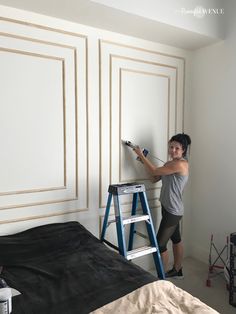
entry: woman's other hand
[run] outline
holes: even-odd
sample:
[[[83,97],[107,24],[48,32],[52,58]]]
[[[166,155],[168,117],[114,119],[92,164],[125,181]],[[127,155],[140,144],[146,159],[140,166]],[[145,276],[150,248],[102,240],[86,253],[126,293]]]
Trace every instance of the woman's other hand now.
[[[137,147],[133,148],[133,150],[140,158],[144,156],[143,155],[142,151],[139,146],[135,146]]]

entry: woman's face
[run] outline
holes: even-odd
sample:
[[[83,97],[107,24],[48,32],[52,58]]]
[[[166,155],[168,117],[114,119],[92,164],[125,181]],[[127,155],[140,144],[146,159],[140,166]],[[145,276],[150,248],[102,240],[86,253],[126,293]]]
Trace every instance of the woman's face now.
[[[181,159],[183,156],[184,151],[182,146],[179,142],[173,141],[169,143],[169,145],[168,152],[171,158],[174,159]]]

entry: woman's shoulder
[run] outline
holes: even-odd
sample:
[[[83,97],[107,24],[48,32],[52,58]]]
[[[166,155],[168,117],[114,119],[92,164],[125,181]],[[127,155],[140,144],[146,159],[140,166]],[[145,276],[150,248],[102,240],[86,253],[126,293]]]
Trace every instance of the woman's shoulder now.
[[[185,159],[180,159],[176,160],[173,160],[169,161],[164,165],[173,165],[176,170],[176,173],[182,175],[188,175],[189,165],[187,160]]]
[[[186,176],[184,175],[188,175],[189,168],[189,164],[187,160],[185,159],[181,159],[180,161],[179,159],[180,166],[181,164],[180,170],[181,168],[180,174]]]
[[[166,166],[175,164],[176,165],[180,165],[184,167],[188,167],[188,161],[185,159],[175,159],[173,160],[167,161],[164,165]]]

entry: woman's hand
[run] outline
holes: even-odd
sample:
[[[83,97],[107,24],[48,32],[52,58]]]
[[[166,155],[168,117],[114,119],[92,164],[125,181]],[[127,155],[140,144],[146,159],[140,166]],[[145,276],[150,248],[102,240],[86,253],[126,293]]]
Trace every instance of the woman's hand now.
[[[135,146],[137,147],[133,148],[133,150],[140,158],[144,156],[143,155],[142,151],[139,146]]]
[[[152,176],[151,178],[151,182],[154,183],[155,183],[161,180],[161,176],[155,175],[157,176]]]

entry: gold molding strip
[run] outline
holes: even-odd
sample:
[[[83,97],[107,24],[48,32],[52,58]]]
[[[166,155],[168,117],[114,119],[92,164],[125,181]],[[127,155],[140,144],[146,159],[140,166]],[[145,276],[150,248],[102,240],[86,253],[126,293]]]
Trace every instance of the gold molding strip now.
[[[148,200],[150,202],[154,202],[158,201],[159,203],[159,197],[154,197],[156,198],[152,198]],[[115,205],[111,205],[111,209],[112,209],[110,213],[110,215],[115,215],[114,206]],[[126,206],[130,205],[130,202],[123,202],[125,203],[121,203],[120,206]],[[161,203],[158,204],[153,207],[149,205],[149,206],[153,208],[157,208],[161,207]],[[129,210],[123,211],[122,210],[122,214],[126,214],[126,213],[130,214],[130,208]],[[105,213],[104,213],[100,215],[98,216],[100,217],[104,217],[105,215]],[[141,204],[139,200],[138,202],[140,204]],[[103,208],[105,208],[104,206]]]
[[[121,71],[135,73],[146,75],[155,76],[169,78],[170,76],[168,75],[151,72],[145,71],[136,70],[128,68],[120,68]]]
[[[75,86],[75,144],[76,142],[75,151],[75,181],[76,193],[76,197],[78,197],[78,92],[77,88],[78,84],[77,79],[77,63],[76,50],[74,50],[74,64],[75,78],[74,82]]]
[[[65,62],[63,59],[62,70],[62,76],[63,80],[62,84],[63,98],[63,127],[64,145],[63,144],[64,152],[64,184],[66,187],[67,181],[67,176],[66,167],[67,163],[66,148],[66,107],[65,84]]]
[[[99,237],[100,239],[103,224],[102,221],[103,218],[104,220],[105,214],[103,214],[99,216]],[[161,207],[161,205],[157,205],[153,207],[151,208],[153,209],[157,209]],[[130,214],[130,211],[125,211],[123,212],[121,213],[123,214]],[[111,217],[112,215],[115,216],[115,213],[114,212],[110,213]]]
[[[177,108],[178,110],[178,102],[177,104],[178,98],[177,99],[178,95],[178,68],[176,68],[176,75],[175,90],[175,101],[176,99],[175,104],[175,135],[177,131],[178,112]],[[168,139],[169,141],[169,138]]]
[[[26,55],[31,56],[47,59],[49,59],[59,61],[63,61],[64,59],[65,58],[61,58],[53,56],[40,54],[26,51],[22,51],[22,50],[6,48],[0,47],[0,51],[13,53],[18,54]]]
[[[72,46],[58,43],[47,41],[30,37],[29,37],[18,35],[8,33],[0,32],[0,36],[7,37],[11,38],[18,39],[26,41],[30,41],[36,43],[48,45],[63,48],[76,50],[76,46]]]
[[[102,91],[101,93],[102,85],[102,75],[101,70],[102,66],[101,61],[101,42],[102,41],[98,40],[98,45],[99,71],[99,208],[101,205],[102,185],[102,170],[103,172],[102,165],[102,144],[103,146],[102,137],[102,123],[103,125],[102,116]]]
[[[169,57],[182,60],[182,61],[186,59],[183,57],[170,54],[169,54],[154,50],[150,50],[145,48],[138,47],[120,43],[107,40],[104,40],[100,39],[101,43],[108,44],[125,48],[136,50],[149,53],[152,54],[168,57]]]
[[[87,211],[87,208],[83,209],[79,209],[70,211],[64,211],[60,213],[54,213],[43,215],[31,216],[23,218],[15,219],[6,220],[2,221],[0,219],[0,225],[2,225],[12,223],[27,221],[32,220],[42,219],[52,217],[60,216],[64,215],[71,214],[79,212]]]
[[[182,113],[182,130],[184,133],[185,127],[185,120],[184,122],[185,118],[184,120],[185,116],[184,118],[185,108],[185,73],[186,65],[186,61],[184,58],[183,73],[183,98]]]
[[[122,203],[121,201],[120,205],[122,206],[125,205],[123,206],[131,205],[132,203],[132,201],[126,201]],[[149,198],[148,201],[159,201],[159,196],[155,196],[157,197]],[[148,190],[145,191],[148,192],[155,190],[160,190],[160,187],[156,187],[158,188],[152,188]],[[106,205],[103,205],[99,208],[106,208]],[[112,208],[115,206],[111,206]],[[125,181],[128,182],[130,181]]]
[[[89,147],[89,118],[88,101],[89,97],[88,88],[88,41],[86,36],[85,41],[85,81],[86,87],[85,85],[86,91],[86,95],[85,93],[86,101],[86,109],[85,107],[86,113],[86,150],[87,158],[86,177],[86,190],[87,188],[86,204],[87,208],[89,208],[89,173],[90,175],[89,168],[89,158],[90,154]]]
[[[63,203],[61,202],[75,201],[79,199],[77,198],[71,198],[67,199],[62,199],[49,201],[37,202],[30,203],[26,204],[20,204],[12,205],[2,206],[1,205],[0,210],[5,210],[17,208],[28,207],[35,206],[39,206],[48,204]]]
[[[112,102],[112,65],[113,65],[112,60],[112,55],[109,55],[109,92],[109,118],[110,122],[109,129],[110,138],[109,149],[109,185],[111,184],[112,180],[111,164],[112,156],[112,120],[113,112],[112,107],[113,109]]]
[[[0,16],[0,20],[7,22],[9,22],[14,23],[31,27],[35,27],[36,28],[45,30],[59,33],[76,37],[81,37],[79,38],[87,39],[87,36],[85,35],[80,34],[75,32],[67,31],[63,30],[59,28],[54,28],[47,26],[30,22],[23,21],[10,18],[5,18],[7,17]]]
[[[157,62],[144,60],[144,59],[133,58],[121,55],[111,54],[110,54],[112,57],[113,58],[125,60],[132,61],[140,63],[148,64],[156,66],[161,66],[169,68],[177,69],[177,67],[164,63]]]
[[[149,187],[148,191],[159,190],[162,188],[159,186],[156,187],[150,188]]]
[[[66,186],[60,186],[62,187],[58,187],[42,188],[38,188],[27,190],[12,191],[6,192],[0,192],[0,196],[10,195],[21,194],[33,193],[42,192],[50,191],[61,190],[66,189]]]

